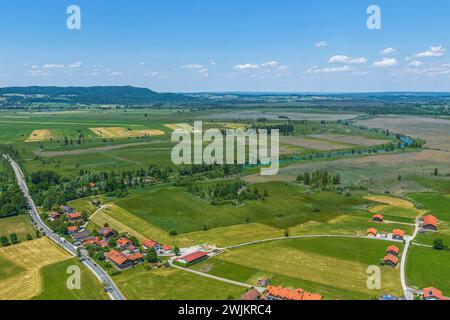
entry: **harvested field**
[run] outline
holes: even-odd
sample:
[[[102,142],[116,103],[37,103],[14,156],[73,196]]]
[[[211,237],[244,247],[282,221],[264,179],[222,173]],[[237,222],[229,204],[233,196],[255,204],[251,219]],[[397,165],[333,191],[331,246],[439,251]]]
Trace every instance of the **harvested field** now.
[[[52,131],[50,130],[35,130],[31,133],[30,137],[24,142],[36,142],[49,141],[55,139],[55,137]]]
[[[375,146],[384,144],[389,142],[389,140],[373,139],[369,139],[362,136],[350,135],[327,134],[315,134],[307,136],[318,139],[341,143],[359,146]]]
[[[310,137],[292,137],[280,137],[280,143],[291,145],[308,149],[323,151],[329,151],[349,148],[353,147],[352,145],[329,141],[319,139]]]
[[[13,263],[25,270],[13,276],[4,279],[0,279],[0,300],[22,300],[29,299],[41,293],[42,287],[42,280],[40,274],[40,269],[45,266],[71,258],[70,255],[55,245],[47,238],[40,238],[40,239],[23,243],[0,249],[0,257]]]
[[[394,197],[378,195],[374,195],[372,196],[366,196],[365,198],[371,201],[373,201],[383,203],[401,208],[408,209],[412,209],[414,208],[414,204],[412,202],[402,199]]]
[[[91,128],[89,129],[102,138],[123,138],[134,137],[153,136],[164,135],[165,133],[160,130],[134,130],[121,127],[110,127],[106,128]]]
[[[166,124],[165,126],[175,131],[187,131],[191,133],[194,133],[195,130],[193,129],[195,128],[190,125],[185,123],[181,123],[177,124]]]

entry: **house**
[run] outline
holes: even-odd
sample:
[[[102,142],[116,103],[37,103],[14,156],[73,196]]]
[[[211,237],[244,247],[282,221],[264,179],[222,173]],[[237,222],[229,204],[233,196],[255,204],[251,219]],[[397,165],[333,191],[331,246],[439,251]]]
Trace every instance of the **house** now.
[[[264,279],[259,279],[258,282],[258,286],[265,287],[267,287],[269,285],[270,281],[270,279],[266,278]]]
[[[128,259],[127,255],[121,252],[114,250],[112,250],[105,254],[106,259],[110,261],[115,267],[121,270],[123,270],[129,268],[133,265],[132,261]]]
[[[82,221],[82,217],[80,212],[77,212],[73,213],[67,214],[68,220],[73,222],[78,221]]]
[[[116,242],[117,247],[123,249],[123,250],[127,250],[129,246],[131,246],[133,245],[131,241],[127,238],[123,237],[119,239]]]
[[[423,300],[448,300],[447,298],[443,296],[442,291],[432,287],[428,288],[424,288],[423,291]]]
[[[162,249],[163,253],[168,254],[172,253],[172,247],[171,247],[167,245],[163,245]]]
[[[99,234],[101,234],[104,238],[108,238],[114,235],[114,232],[112,228],[110,227],[104,227],[99,230]]]
[[[136,252],[138,253],[129,254],[126,256],[128,260],[132,262],[133,265],[137,264],[143,261],[143,257],[141,253],[140,252]]]
[[[71,214],[76,212],[77,211],[73,208],[69,206],[63,205],[61,205],[60,208],[65,214]]]
[[[381,214],[376,214],[372,217],[372,221],[377,222],[378,222],[382,223],[384,219],[384,216]]]
[[[373,228],[371,228],[367,230],[367,236],[372,237],[376,237],[378,233],[377,229]]]
[[[207,259],[208,256],[207,253],[199,251],[197,251],[179,258],[175,259],[176,262],[178,262],[183,265],[188,266],[192,265],[201,261],[205,259]]]
[[[315,294],[307,292],[300,288],[296,289],[286,288],[279,286],[268,286],[266,293],[263,298],[265,300],[292,300],[290,301],[298,300],[296,301],[305,300],[322,300],[322,296],[319,294]]]
[[[393,230],[392,234],[392,238],[398,240],[403,240],[405,236],[405,232],[403,230],[399,229],[394,229],[396,230]]]
[[[72,238],[76,241],[80,241],[81,242],[90,237],[90,231],[88,230],[83,230],[85,231],[77,232],[76,232],[72,234]]]
[[[252,289],[248,291],[241,296],[240,300],[249,301],[259,300],[259,292],[257,290],[253,289]]]
[[[69,226],[68,228],[67,226],[67,230],[68,232],[73,234],[74,233],[78,230],[78,227],[74,226]]]
[[[395,267],[397,266],[398,262],[398,258],[392,255],[388,255],[383,258],[383,264],[388,266]]]
[[[438,230],[438,223],[437,218],[431,215],[429,215],[424,217],[423,218],[423,229],[427,230],[436,231]]]
[[[150,239],[147,239],[143,241],[142,246],[145,250],[154,249],[157,251],[160,249],[160,245],[155,241]]]
[[[61,217],[61,214],[57,212],[53,212],[49,214],[49,220],[53,222],[57,220]]]
[[[99,237],[90,237],[83,240],[83,244],[87,246],[90,245],[94,245],[99,247],[104,248],[108,247],[108,242],[105,240],[100,240]]]
[[[398,256],[399,252],[399,248],[396,246],[392,245],[387,248],[386,253],[389,255]]]

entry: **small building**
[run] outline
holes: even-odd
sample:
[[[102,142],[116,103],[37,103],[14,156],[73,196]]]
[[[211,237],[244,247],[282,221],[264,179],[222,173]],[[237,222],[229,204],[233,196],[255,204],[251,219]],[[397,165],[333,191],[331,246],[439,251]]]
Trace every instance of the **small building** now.
[[[131,254],[129,254],[127,255],[127,259],[132,262],[133,265],[135,265],[143,261],[143,255],[139,252]]]
[[[110,227],[104,227],[99,230],[99,234],[100,234],[105,238],[109,238],[113,236],[114,236],[114,232],[112,228]]]
[[[392,238],[398,240],[403,240],[405,236],[405,232],[403,230],[399,229],[394,229],[396,230],[393,230],[392,234]]]
[[[432,287],[428,288],[424,288],[423,291],[423,300],[448,300],[447,298],[443,296],[442,291]]]
[[[288,300],[292,301],[311,300],[322,300],[322,296],[319,294],[315,294],[307,292],[300,288],[296,289],[286,288],[279,286],[268,286],[265,294],[263,298],[265,300]]]
[[[69,206],[65,205],[61,205],[60,208],[65,214],[71,214],[76,212],[77,211],[73,208]]]
[[[396,246],[392,245],[387,248],[386,253],[389,255],[398,256],[399,252],[399,248]]]
[[[82,242],[90,236],[90,231],[88,230],[84,230],[80,232],[73,233],[72,238],[76,241]]]
[[[241,296],[240,300],[247,301],[252,301],[259,300],[259,292],[257,290],[253,289],[252,289],[248,291]]]
[[[82,217],[80,212],[77,212],[73,213],[67,214],[68,220],[73,222],[78,221],[82,221]]]
[[[160,245],[155,241],[151,239],[147,239],[143,241],[142,246],[145,250],[155,249],[157,252],[160,248]]]
[[[71,234],[75,233],[78,229],[78,227],[74,226],[71,226],[67,227],[68,234],[69,233]]]
[[[270,279],[269,278],[265,278],[263,279],[259,279],[258,282],[258,286],[263,287],[267,287],[269,285],[270,281]]]
[[[133,246],[132,242],[127,238],[123,237],[119,239],[116,242],[117,247],[122,249],[127,251],[128,247]]]
[[[428,216],[423,217],[423,229],[433,231],[437,231],[438,229],[438,223],[437,218],[431,215],[426,215]]]
[[[369,228],[367,231],[367,236],[371,237],[375,237],[379,234],[378,233],[377,229],[373,228]]]
[[[162,250],[164,254],[169,254],[173,252],[172,249],[173,248],[167,245],[163,245]]]
[[[381,214],[376,214],[372,217],[372,221],[377,222],[378,222],[382,223],[384,220],[384,216]]]
[[[186,266],[190,266],[203,260],[207,259],[208,256],[206,252],[197,251],[190,254],[175,259],[175,261],[181,264]]]
[[[383,258],[383,264],[388,266],[395,267],[397,266],[398,262],[398,258],[392,255],[388,255]]]
[[[83,244],[87,246],[89,245],[93,245],[98,247],[105,248],[109,246],[108,242],[105,240],[100,240],[99,237],[90,237],[83,240]]]
[[[121,270],[123,270],[129,268],[133,265],[132,261],[128,259],[127,255],[121,252],[114,250],[112,250],[105,254],[106,259],[110,261],[115,267]]]
[[[51,212],[49,215],[49,220],[53,222],[57,220],[59,220],[59,219],[61,216],[61,214],[57,212]]]

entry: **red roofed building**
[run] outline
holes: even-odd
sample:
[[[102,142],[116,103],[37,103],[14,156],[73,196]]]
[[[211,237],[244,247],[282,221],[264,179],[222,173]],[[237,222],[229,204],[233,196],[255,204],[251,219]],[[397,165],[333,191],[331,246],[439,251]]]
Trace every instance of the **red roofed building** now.
[[[114,232],[112,228],[110,227],[104,227],[99,230],[99,232],[103,237],[108,238],[109,238],[109,237],[114,235]]]
[[[375,214],[372,218],[373,221],[378,222],[383,222],[384,218],[385,217],[381,214]]]
[[[186,265],[189,266],[199,262],[207,258],[208,257],[207,253],[199,251],[197,251],[192,253],[176,259],[175,261],[176,261],[182,264],[182,265]]]
[[[392,235],[393,239],[402,240],[403,240],[405,236],[405,232],[403,230],[399,229],[395,229],[394,231],[393,229]]]
[[[376,237],[378,233],[377,229],[373,228],[369,228],[371,229],[368,229],[367,234],[369,236]]]
[[[323,299],[321,295],[319,294],[315,294],[307,292],[304,292],[303,295],[302,300],[306,300],[313,301],[321,300]]]
[[[155,248],[155,251],[158,244],[158,243],[153,240],[149,239],[147,239],[143,241],[142,246],[143,247],[145,247],[143,248],[147,250],[150,249]]]
[[[265,300],[289,300],[293,301],[308,300],[322,300],[322,296],[319,294],[315,294],[307,292],[300,288],[296,289],[286,288],[279,286],[268,286],[267,291],[263,298]]]
[[[255,289],[251,289],[241,296],[240,300],[249,301],[259,300],[259,292],[256,290]]]
[[[49,214],[49,220],[53,222],[54,221],[58,220],[60,218],[61,214],[57,212],[53,212]]]
[[[128,238],[122,237],[116,241],[117,247],[118,247],[125,250],[126,249],[130,246],[132,245],[132,243]]]
[[[79,212],[74,212],[76,213],[67,214],[69,220],[72,221],[76,221],[81,220],[81,213]]]
[[[166,245],[164,245],[163,248],[162,248],[165,253],[168,253],[172,251],[172,248],[170,246]]]
[[[388,255],[384,257],[383,261],[384,265],[393,266],[391,267],[396,267],[398,263],[398,258],[392,255]]]
[[[439,230],[438,229],[438,223],[437,218],[431,215],[430,215],[423,217],[423,229],[435,231]]]
[[[398,256],[399,252],[399,248],[396,246],[392,245],[387,248],[386,253],[389,255]]]
[[[78,229],[78,227],[74,226],[69,226],[68,228],[67,226],[67,230],[69,233],[73,233],[77,231]]]
[[[121,252],[114,250],[112,250],[105,254],[105,256],[109,261],[113,263],[113,265],[117,268],[121,270],[126,269],[132,266],[133,265],[132,261],[128,259],[127,255]]]
[[[423,291],[423,300],[448,300],[447,298],[443,296],[442,291],[432,287],[428,288],[424,288]]]

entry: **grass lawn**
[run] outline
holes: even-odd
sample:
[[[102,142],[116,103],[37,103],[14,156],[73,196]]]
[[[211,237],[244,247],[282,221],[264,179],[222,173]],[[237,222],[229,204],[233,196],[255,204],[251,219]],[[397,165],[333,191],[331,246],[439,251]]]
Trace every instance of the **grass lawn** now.
[[[19,274],[23,271],[25,270],[25,269],[4,258],[0,255],[0,281],[3,279]]]
[[[20,241],[26,241],[26,235],[29,234],[34,237],[35,233],[34,229],[30,223],[27,215],[20,215],[12,217],[4,218],[0,218],[0,236],[5,236],[9,238],[10,233],[16,233]]]
[[[382,290],[369,290],[366,285],[367,279],[366,268],[371,265],[379,265],[379,261],[384,257],[388,242],[360,239],[294,239],[255,245],[235,249],[218,257],[195,266],[196,269],[209,272],[223,277],[255,284],[259,277],[271,277],[271,284],[298,287],[314,292],[321,293],[327,299],[367,299],[374,298],[383,293],[402,294],[400,282],[399,270],[385,267],[381,267],[382,273]]]
[[[42,289],[43,293],[33,299],[40,300],[109,300],[108,296],[104,291],[103,286],[93,274],[75,258],[52,264],[44,267],[41,270],[43,281]],[[80,267],[81,271],[81,290],[69,290],[66,285],[66,281],[70,275],[67,272],[67,268],[74,265]]]
[[[443,295],[450,296],[450,251],[438,251],[433,249],[414,246],[412,246],[408,255],[408,261],[406,265],[406,273],[408,284],[420,290],[426,287],[435,287],[443,291]]]
[[[354,207],[368,202],[358,197],[347,197],[331,192],[321,192],[310,195],[306,194],[303,187],[293,183],[275,182],[254,185],[261,190],[267,189],[269,196],[265,201],[247,201],[244,205],[237,207],[231,205],[213,206],[179,187],[149,188],[137,193],[129,198],[118,200],[116,204],[163,230],[168,231],[174,228],[179,234],[202,230],[205,223],[210,229],[241,224],[247,222],[261,223],[276,228],[286,228],[310,221],[316,221],[325,222],[337,216],[355,212]]]
[[[225,283],[204,277],[179,270],[173,269],[166,269],[147,271],[141,266],[124,272],[112,278],[127,298],[135,300],[217,300],[238,299],[246,290],[245,288]]]
[[[414,200],[421,204],[434,215],[440,220],[450,221],[450,199],[442,194],[436,193],[416,193],[408,195]]]

